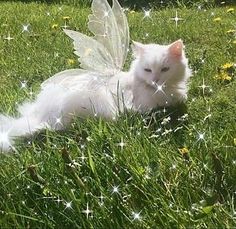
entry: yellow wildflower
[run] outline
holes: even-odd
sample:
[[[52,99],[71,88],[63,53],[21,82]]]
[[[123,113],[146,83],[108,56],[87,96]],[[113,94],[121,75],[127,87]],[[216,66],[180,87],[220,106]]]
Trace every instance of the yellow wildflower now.
[[[71,18],[69,16],[65,16],[64,15],[63,20],[69,20]]]
[[[58,24],[54,24],[50,27],[53,29],[57,29],[58,28]]]
[[[215,18],[212,20],[215,22],[220,22],[222,19],[219,17]]]
[[[180,153],[184,155],[185,154],[189,153],[189,152],[188,148],[184,147],[179,149],[178,149]]]
[[[229,30],[225,32],[228,34],[232,34],[236,33],[236,30],[232,29]]]
[[[225,70],[230,68],[234,66],[234,64],[232,63],[226,63],[222,66],[223,67],[221,68]]]
[[[136,11],[132,10],[128,12],[131,14],[134,14],[135,12]]]
[[[234,142],[235,147],[236,145],[236,138],[234,138],[234,141],[233,139]]]
[[[74,65],[75,64],[75,60],[73,59],[68,59],[67,62],[68,65]]]
[[[225,72],[221,72],[213,78],[215,78],[215,79],[223,81],[231,81],[232,79],[232,77],[228,74]]]
[[[234,12],[234,8],[229,8],[227,11],[227,13],[231,13]]]
[[[231,43],[236,44],[236,40],[235,40]]]

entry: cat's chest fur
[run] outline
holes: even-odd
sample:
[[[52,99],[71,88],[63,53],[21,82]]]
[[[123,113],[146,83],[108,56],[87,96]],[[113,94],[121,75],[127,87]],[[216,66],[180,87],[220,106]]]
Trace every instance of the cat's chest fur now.
[[[157,87],[158,86],[152,86],[139,81],[140,80],[135,80],[133,83],[132,89],[133,99],[134,108],[143,112],[150,110],[157,107],[166,107],[174,105],[178,102],[180,102],[185,97],[185,93],[183,90],[171,87],[172,86],[165,85]]]
[[[145,112],[157,107],[166,107],[174,105],[182,100],[186,96],[185,90],[180,89],[176,87],[165,85],[160,88],[153,86],[147,84],[139,80],[133,75],[127,72],[122,72],[111,79],[108,84],[111,91],[114,99],[114,94],[116,98],[119,98],[115,101],[120,101],[118,105],[124,104],[128,109],[132,109],[138,111]]]

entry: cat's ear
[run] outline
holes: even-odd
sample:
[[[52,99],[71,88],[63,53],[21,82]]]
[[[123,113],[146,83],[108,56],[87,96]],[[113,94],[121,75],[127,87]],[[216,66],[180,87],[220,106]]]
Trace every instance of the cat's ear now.
[[[174,42],[171,45],[170,43],[169,50],[169,54],[174,57],[177,58],[181,58],[183,54],[183,50],[184,46],[182,40],[181,39]]]
[[[132,47],[133,55],[136,57],[138,57],[142,55],[144,51],[144,44],[140,43],[141,42],[132,41]]]

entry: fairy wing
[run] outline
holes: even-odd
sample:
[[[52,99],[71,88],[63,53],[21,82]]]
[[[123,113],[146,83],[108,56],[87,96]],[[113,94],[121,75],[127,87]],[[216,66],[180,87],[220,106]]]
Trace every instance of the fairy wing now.
[[[93,90],[100,86],[105,84],[105,79],[104,75],[100,75],[97,73],[81,69],[70,69],[58,73],[53,76],[45,81],[41,84],[41,88],[44,89],[48,87],[46,86],[52,86],[52,85],[61,87],[67,90],[72,91],[76,91],[80,90],[84,92],[85,91]]]
[[[70,30],[64,30],[66,34],[74,40],[74,44],[75,54],[79,56],[80,58],[81,67],[86,70],[95,71],[101,73],[105,75],[110,75],[122,70],[127,55],[129,43],[129,30],[127,21],[126,16],[122,9],[117,0],[113,0],[113,4],[112,9],[106,0],[93,0],[92,5],[92,13],[89,17],[89,21],[88,25],[89,29],[95,36],[92,38],[80,33]]]
[[[88,26],[90,31],[95,35],[94,39],[101,43],[107,49],[110,54],[112,58],[113,64],[117,70],[122,70],[127,54],[129,43],[129,29],[126,16],[123,10],[119,4],[117,0],[113,0],[113,4],[112,9],[106,0],[94,0],[92,4],[92,10],[93,14],[89,16],[89,21]]]
[[[90,71],[94,71],[108,75],[114,74],[115,66],[112,57],[106,48],[100,43],[94,39],[81,33],[75,31],[69,30],[64,30],[64,31],[69,37],[73,39],[74,49],[75,49],[74,53],[79,57],[80,65],[82,69]]]
[[[96,72],[98,75],[109,76],[113,75],[122,70],[127,55],[129,44],[129,30],[126,16],[123,11],[117,0],[113,0],[113,4],[112,9],[106,0],[93,0],[92,5],[92,13],[89,17],[89,21],[88,26],[90,30],[94,35],[94,37],[90,37],[76,31],[68,30],[63,30],[73,41],[75,53],[79,58],[82,69],[88,72]],[[81,80],[79,76],[85,73],[82,71],[76,71],[74,76],[70,76],[71,71],[61,74],[57,74],[45,81],[41,86],[44,87],[49,84],[58,84],[63,85],[68,84],[68,81],[75,83]]]

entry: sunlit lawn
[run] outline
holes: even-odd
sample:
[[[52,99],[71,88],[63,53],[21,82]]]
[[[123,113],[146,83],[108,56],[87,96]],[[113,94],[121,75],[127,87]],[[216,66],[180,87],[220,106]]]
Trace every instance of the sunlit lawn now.
[[[185,107],[161,110],[142,116],[130,113],[122,115],[118,120],[109,122],[96,119],[76,120],[67,131],[55,133],[47,130],[31,138],[19,140],[16,146],[18,153],[0,154],[0,228],[231,228],[235,227],[236,213],[235,205],[236,183],[236,122],[235,67],[231,63],[235,63],[236,43],[236,12],[223,7],[208,9],[174,9],[168,8],[151,12],[150,17],[143,18],[144,12],[127,11],[130,27],[131,39],[147,43],[155,43],[166,44],[180,38],[184,41],[188,57],[194,74],[189,83],[189,97]],[[62,32],[62,25],[89,34],[86,23],[90,10],[63,5],[26,4],[20,3],[0,2],[0,112],[7,114],[15,114],[16,105],[27,99],[33,99],[37,93],[41,82],[56,73],[65,69],[79,67],[79,63],[73,53],[72,41]],[[178,21],[177,27],[172,19],[177,13],[182,20]],[[172,120],[164,126],[163,119],[170,116]],[[29,25],[28,31],[23,31],[23,25]],[[129,58],[126,69],[130,62]]]

